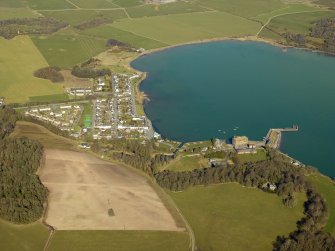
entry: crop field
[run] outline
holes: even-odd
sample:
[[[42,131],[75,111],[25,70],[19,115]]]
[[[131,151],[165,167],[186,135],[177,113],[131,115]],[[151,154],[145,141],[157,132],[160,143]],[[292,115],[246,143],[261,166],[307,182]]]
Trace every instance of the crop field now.
[[[71,251],[85,251],[100,250],[105,251],[109,250],[118,251],[174,251],[189,251],[189,238],[187,233],[183,232],[153,231],[56,231],[54,236],[48,249],[50,251],[62,251],[66,246],[66,250]]]
[[[47,148],[58,149],[66,149],[73,150],[77,149],[76,144],[77,146],[76,142],[66,138],[57,135],[51,132],[45,128],[39,125],[33,123],[22,121],[18,121],[16,125],[14,132],[12,133],[12,137],[19,137],[23,136],[39,141],[43,146]]]
[[[296,206],[292,208],[285,207],[282,202],[281,198],[274,194],[270,194],[254,188],[246,188],[234,183],[191,188],[183,192],[174,193],[170,192],[170,195],[179,207],[193,229],[195,234],[197,245],[201,251],[232,250],[253,250],[258,251],[272,250],[272,243],[278,235],[286,235],[296,228],[296,223],[303,215],[303,203],[306,198],[304,194],[297,194],[298,202]]]
[[[84,10],[78,10],[56,11],[39,11],[45,16],[50,17],[58,20],[63,21],[71,25],[76,25],[92,20],[96,18],[106,18],[110,19],[110,23],[111,22],[115,20],[125,18],[127,17],[124,11],[119,9],[113,10]]]
[[[113,23],[113,26],[119,29],[123,30],[164,43],[172,45],[173,44],[183,43],[198,40],[218,38],[235,36],[254,35],[261,28],[260,24],[243,18],[226,13],[216,12],[206,12],[200,13],[181,14],[162,16],[133,19],[126,19],[118,20]]]
[[[30,96],[37,96],[59,94],[63,93],[61,85],[51,83],[50,81],[33,77],[33,74],[35,70],[48,66],[47,62],[46,62],[32,42],[30,38],[26,36],[20,36],[8,41],[0,37],[0,96],[4,96],[7,103],[19,102],[20,103],[28,101]]]
[[[47,61],[51,66],[56,66],[64,68],[69,68],[74,65],[82,62],[98,54],[106,49],[106,43],[105,39],[101,39],[97,38],[84,36],[73,33],[71,34],[69,31],[61,33],[57,33],[50,36],[35,36],[31,38],[35,44],[41,52]]]
[[[328,207],[329,213],[328,217],[328,222],[325,228],[325,232],[326,231],[334,235],[335,235],[335,199],[334,201],[335,195],[335,182],[331,180],[327,177],[323,176],[316,174],[318,175],[312,175],[308,177],[308,180],[313,183],[316,187],[318,192],[325,198]]]
[[[184,227],[179,227],[174,219],[157,194],[152,186],[148,184],[147,178],[123,166],[118,165],[103,161],[92,155],[82,152],[53,149],[46,149],[45,152],[46,157],[45,164],[39,171],[39,175],[42,182],[48,189],[49,193],[48,200],[48,208],[45,221],[57,230],[150,230],[183,231]]]
[[[31,18],[40,16],[39,14],[26,8],[1,8],[0,6],[0,20],[8,19],[13,18]],[[0,5],[1,7],[1,3]]]
[[[187,13],[198,12],[202,12],[209,11],[209,10],[199,5],[192,2],[174,2],[174,3],[159,5],[144,5],[140,6],[132,7],[126,9],[129,15],[133,18],[135,18],[149,16],[167,15],[174,14]]]
[[[13,224],[0,220],[0,246],[2,251],[42,251],[47,239],[49,235],[49,230],[41,223],[39,221],[31,224],[23,225],[17,225]]]
[[[147,38],[130,32],[118,29],[110,25],[104,25],[106,26],[102,26],[87,30],[86,30],[80,33],[82,34],[89,35],[89,36],[102,38],[106,39],[106,40],[111,38],[131,45],[137,48],[140,48],[151,49],[163,47],[168,45],[168,44],[157,41],[153,39]]]
[[[170,163],[163,167],[166,170],[177,171],[181,172],[182,171],[191,171],[195,169],[204,168],[209,166],[209,161],[201,156],[195,155],[191,156],[181,156],[181,157],[171,161]]]

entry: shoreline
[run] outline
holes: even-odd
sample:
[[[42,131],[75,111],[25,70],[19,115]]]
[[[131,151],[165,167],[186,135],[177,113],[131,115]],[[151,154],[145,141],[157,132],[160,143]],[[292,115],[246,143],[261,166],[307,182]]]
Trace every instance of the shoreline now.
[[[184,46],[202,44],[214,42],[235,41],[242,41],[258,42],[263,43],[277,47],[283,50],[288,49],[295,49],[302,50],[307,52],[316,53],[326,56],[335,56],[335,53],[330,53],[323,51],[310,48],[297,47],[295,46],[281,44],[277,42],[270,40],[265,39],[252,35],[254,36],[234,37],[230,37],[209,39],[194,41],[172,45],[164,47],[149,50],[141,53],[135,57],[128,63],[128,67],[138,73],[142,74],[141,80],[137,83],[135,88],[137,93],[143,97],[137,101],[142,107],[146,117],[150,121],[151,121],[145,112],[144,105],[146,101],[150,101],[150,97],[144,92],[140,90],[140,86],[147,78],[149,72],[143,72],[135,68],[131,65],[134,61],[142,57],[158,52],[166,50]],[[333,180],[335,178],[320,172],[319,168],[316,168],[320,174]],[[280,136],[279,145],[277,149],[280,153],[287,155],[281,151],[280,147],[282,138]],[[304,163],[292,157],[288,155],[291,158],[300,163]],[[153,130],[158,133],[156,129]],[[165,137],[161,138],[170,139]],[[188,142],[182,142],[185,143],[190,143]]]

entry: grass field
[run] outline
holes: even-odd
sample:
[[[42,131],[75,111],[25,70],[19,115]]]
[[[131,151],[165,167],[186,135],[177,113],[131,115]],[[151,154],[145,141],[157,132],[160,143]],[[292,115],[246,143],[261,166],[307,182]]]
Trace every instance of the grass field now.
[[[0,20],[15,18],[31,18],[40,16],[39,14],[29,9],[25,8],[1,8],[0,6]],[[0,5],[1,7],[1,3]]]
[[[153,39],[147,38],[130,32],[119,29],[116,28],[110,25],[105,25],[103,26],[102,26],[86,30],[81,32],[81,34],[88,35],[94,37],[102,38],[106,40],[109,39],[115,39],[122,42],[129,44],[137,48],[151,49],[163,47],[168,46],[168,44],[157,41]]]
[[[313,183],[316,187],[318,192],[325,198],[328,207],[329,213],[329,217],[328,222],[325,228],[325,232],[326,231],[334,235],[335,235],[335,199],[334,201],[335,195],[335,182],[330,180],[330,178],[317,174],[313,175],[310,175],[308,178],[309,181]]]
[[[111,22],[114,20],[125,18],[127,17],[124,11],[119,9],[115,9],[117,10],[79,10],[57,11],[40,11],[43,15],[49,17],[57,19],[61,21],[63,21],[71,25],[75,25],[86,22],[92,20],[96,18],[107,18],[111,20]]]
[[[63,251],[66,243],[66,251],[88,251],[97,250],[105,251],[109,250],[118,251],[174,251],[189,251],[189,238],[187,233],[183,232],[151,231],[57,231],[54,236],[49,247],[48,251]]]
[[[232,250],[236,251],[240,250],[259,251],[272,249],[272,243],[278,235],[286,235],[296,228],[296,223],[303,215],[303,203],[306,195],[298,194],[298,204],[293,208],[288,208],[283,205],[281,200],[277,195],[266,193],[260,190],[252,188],[245,188],[237,184],[230,183],[205,187],[199,187],[191,188],[183,192],[171,193],[170,194],[190,224],[194,231],[196,239],[196,243],[200,250],[204,251],[227,250]]]
[[[86,128],[91,128],[92,126],[92,115],[93,111],[92,103],[90,102],[83,104],[84,108],[83,112],[81,116],[79,124],[85,127]]]
[[[0,247],[1,251],[42,251],[47,239],[49,235],[49,231],[41,222],[36,222],[31,224],[23,225],[16,225],[0,220]]]
[[[63,93],[61,85],[51,83],[50,81],[33,77],[33,72],[38,69],[48,66],[47,62],[46,62],[28,36],[20,36],[8,41],[0,37],[0,96],[4,96],[7,103],[22,102],[28,101],[30,96],[37,96],[59,94]]]
[[[57,135],[52,133],[45,128],[39,125],[33,123],[21,121],[19,121],[16,125],[14,132],[12,134],[13,137],[19,137],[23,136],[39,141],[43,146],[47,148],[65,149],[74,150],[72,149],[77,149],[76,142],[66,138]]]
[[[68,95],[64,93],[64,94],[47,95],[39,96],[33,96],[29,98],[29,101],[34,102],[54,102],[65,101],[69,100],[69,96]]]
[[[333,11],[316,11],[318,12],[313,12],[294,14],[287,15],[273,18],[267,27],[279,33],[283,33],[287,32],[304,34],[308,34],[309,30],[312,26],[312,22],[324,18],[335,17],[335,12]],[[259,34],[263,37],[266,37],[264,33]]]
[[[83,62],[105,50],[106,48],[106,40],[97,38],[80,35],[76,34],[75,32],[71,32],[71,30],[61,32],[57,33],[50,36],[35,36],[31,38],[35,44],[41,52],[49,64],[49,65],[56,66],[64,68],[69,68],[76,64]]]
[[[181,14],[162,16],[133,19],[126,19],[118,20],[113,23],[113,26],[119,29],[134,33],[134,34],[161,42],[167,44],[176,44],[199,40],[237,36],[252,35],[256,34],[260,27],[260,24],[243,18],[226,13],[216,12],[206,12],[200,13]]]
[[[201,156],[195,155],[191,155],[193,156],[182,156],[179,158],[170,162],[170,163],[163,167],[165,170],[178,171],[191,171],[195,169],[204,168],[209,166],[209,161]]]
[[[121,7],[128,7],[141,5],[144,3],[139,0],[112,0],[113,3]]]
[[[263,150],[257,150],[257,153],[253,154],[242,154],[238,155],[238,160],[242,163],[250,162],[254,162],[259,161],[266,160],[266,152]]]

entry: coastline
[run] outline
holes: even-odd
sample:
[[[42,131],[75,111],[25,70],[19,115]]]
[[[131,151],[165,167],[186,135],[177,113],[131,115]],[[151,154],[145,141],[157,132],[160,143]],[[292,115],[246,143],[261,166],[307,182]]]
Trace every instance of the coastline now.
[[[138,104],[142,106],[144,112],[144,107],[145,101],[150,100],[150,97],[144,92],[140,90],[140,86],[145,79],[147,78],[148,72],[143,72],[133,67],[132,66],[132,62],[142,57],[158,52],[178,47],[192,45],[207,43],[215,42],[234,41],[251,41],[263,43],[277,47],[284,51],[287,49],[297,49],[309,52],[316,53],[326,56],[335,56],[335,53],[328,53],[324,51],[317,50],[310,48],[297,47],[295,46],[281,44],[272,40],[265,39],[255,36],[246,36],[242,37],[228,37],[222,38],[208,39],[177,44],[145,51],[136,56],[130,61],[128,63],[128,67],[134,71],[141,74],[141,79],[136,84],[136,91],[142,98],[137,100]],[[278,151],[284,154],[280,148],[282,137],[280,137]],[[325,174],[318,171],[318,172],[332,180],[335,178]],[[295,160],[300,163],[302,162],[290,156],[289,157]],[[155,133],[158,131],[154,129]],[[145,114],[146,118],[148,116]]]

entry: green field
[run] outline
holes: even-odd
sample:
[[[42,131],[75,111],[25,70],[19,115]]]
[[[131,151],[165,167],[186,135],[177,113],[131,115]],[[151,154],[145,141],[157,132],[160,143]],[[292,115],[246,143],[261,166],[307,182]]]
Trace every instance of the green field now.
[[[326,231],[334,235],[335,235],[335,182],[333,181],[329,178],[325,176],[323,176],[319,174],[314,174],[316,175],[310,175],[308,178],[309,181],[313,183],[316,187],[318,192],[325,198],[328,207],[329,213],[329,217],[328,222],[325,228],[325,232]]]
[[[125,18],[127,17],[124,11],[119,9],[115,9],[117,10],[79,10],[57,11],[41,11],[41,13],[45,16],[53,18],[58,20],[63,21],[71,25],[76,25],[98,18],[108,18],[111,22],[115,20]]]
[[[16,225],[0,220],[0,247],[1,251],[42,251],[47,239],[49,235],[49,231],[42,223],[38,222],[30,224],[24,225]]]
[[[255,35],[261,26],[260,24],[243,18],[226,13],[216,12],[205,12],[199,13],[181,14],[133,19],[126,19],[118,20],[113,23],[113,26],[119,29],[131,32],[137,35],[158,41],[167,44],[176,44],[200,40],[207,39],[219,38],[236,36]]]
[[[125,7],[136,6],[144,4],[139,0],[112,0],[113,3],[121,7]]]
[[[196,243],[200,250],[204,251],[229,250],[244,250],[253,251],[272,250],[272,243],[278,235],[286,235],[296,229],[296,223],[303,215],[303,203],[306,198],[304,194],[298,194],[298,204],[293,208],[289,208],[284,206],[280,198],[274,194],[270,194],[254,188],[246,188],[234,183],[191,188],[183,192],[171,193],[170,194],[190,224],[194,231],[196,239]]]
[[[48,249],[50,251],[61,251],[65,250],[70,251],[90,251],[94,250],[105,251],[109,250],[118,251],[185,251],[189,250],[189,237],[187,233],[183,232],[152,231],[56,231],[54,236]]]
[[[95,37],[103,38],[107,40],[108,39],[115,39],[122,42],[129,44],[137,48],[153,49],[167,46],[168,44],[163,43],[158,41],[141,36],[137,35],[133,33],[121,30],[111,26],[112,25],[104,25],[106,26],[102,26],[87,30],[86,30],[80,33],[83,34]]]
[[[42,0],[27,0],[28,4],[29,7],[33,9],[40,10],[45,10],[64,9],[71,9],[75,8],[74,6],[67,1],[65,0],[46,0],[48,1]]]
[[[206,159],[201,156],[195,155],[191,155],[193,156],[181,156],[176,159],[171,161],[170,163],[163,167],[165,169],[163,170],[178,171],[193,171],[191,170],[202,168],[209,167],[209,163],[207,159]]]
[[[106,49],[106,43],[105,39],[102,39],[80,35],[68,30],[61,32],[57,33],[50,36],[35,36],[31,38],[37,47],[41,52],[49,64],[49,65],[56,66],[64,68],[69,68],[76,64],[81,63],[98,54]]]
[[[50,81],[33,77],[33,72],[38,69],[48,66],[47,62],[46,62],[28,36],[20,36],[8,41],[0,37],[0,96],[4,96],[7,103],[22,102],[28,101],[30,96],[37,96],[59,94],[63,93],[61,85],[52,83]]]

